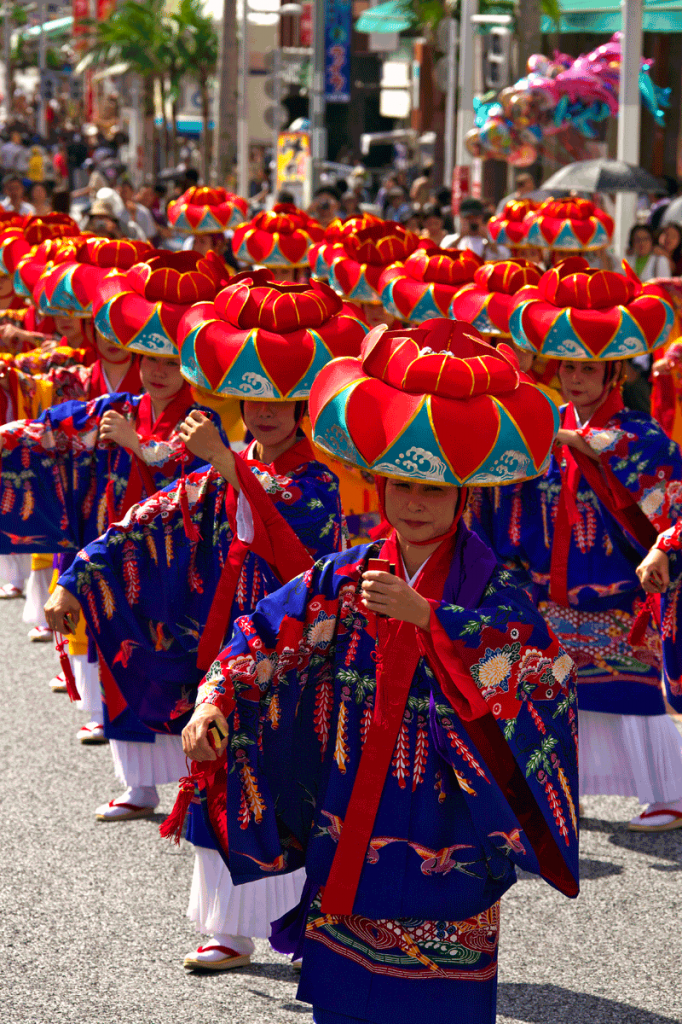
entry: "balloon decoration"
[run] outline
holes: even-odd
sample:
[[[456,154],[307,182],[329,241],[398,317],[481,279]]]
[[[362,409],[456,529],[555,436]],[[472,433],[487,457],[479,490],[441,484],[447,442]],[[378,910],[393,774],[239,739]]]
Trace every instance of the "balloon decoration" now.
[[[378,280],[382,304],[386,310],[398,319],[416,323],[435,317],[447,317],[452,299],[463,285],[473,282],[475,274],[483,264],[483,260],[470,250],[430,249],[419,248],[403,262],[396,262],[385,269]]]
[[[527,63],[527,74],[513,85],[502,90],[494,102],[475,101],[475,126],[467,133],[466,146],[473,156],[505,161],[517,167],[531,166],[537,159],[543,140],[570,127],[587,139],[598,138],[598,124],[618,114],[618,99],[621,59],[621,33],[616,33],[610,41],[575,59],[555,51],[553,59],[540,54],[531,55]],[[639,75],[639,83],[642,100],[660,126],[664,124],[664,109],[670,105],[670,89],[656,86],[651,78],[652,59],[642,59]]]
[[[571,360],[608,360],[627,359],[647,353],[665,341],[674,322],[674,312],[665,292],[653,284],[642,284],[627,263],[623,263],[624,273],[592,269],[582,257],[571,257],[544,273],[536,285],[521,289],[515,297],[509,321],[511,336],[519,347],[548,358]]]
[[[497,338],[510,335],[509,317],[516,294],[523,288],[538,283],[542,272],[533,262],[518,258],[485,263],[476,270],[473,283],[464,286],[453,296],[449,315],[454,319],[463,321],[472,325],[486,337]]]
[[[314,441],[321,449],[374,474],[451,485],[496,485],[531,478],[544,471],[559,423],[557,409],[545,394],[520,373],[515,353],[504,343],[493,349],[472,326],[439,318],[426,321],[418,327],[391,330],[379,325],[364,338],[360,358],[337,359],[322,369],[316,379],[309,399]]]
[[[367,328],[324,282],[314,281],[298,284],[276,281],[269,269],[239,273],[212,301],[195,305],[183,316],[179,331],[182,375],[193,385],[217,395],[230,395],[245,399],[288,400],[307,398],[316,375],[332,358],[358,354]]]
[[[248,217],[248,204],[246,200],[219,187],[213,188],[201,186],[193,186],[188,189],[177,199],[168,204],[167,213],[169,223],[176,231],[193,235],[223,233],[227,228],[235,227]]]

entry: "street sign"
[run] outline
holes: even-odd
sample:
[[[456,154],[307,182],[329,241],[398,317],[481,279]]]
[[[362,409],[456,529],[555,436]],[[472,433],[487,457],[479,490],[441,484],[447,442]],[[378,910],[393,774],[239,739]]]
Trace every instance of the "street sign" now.
[[[287,124],[291,116],[287,108],[281,105],[268,107],[264,112],[264,119],[266,124],[273,129],[281,129]]]

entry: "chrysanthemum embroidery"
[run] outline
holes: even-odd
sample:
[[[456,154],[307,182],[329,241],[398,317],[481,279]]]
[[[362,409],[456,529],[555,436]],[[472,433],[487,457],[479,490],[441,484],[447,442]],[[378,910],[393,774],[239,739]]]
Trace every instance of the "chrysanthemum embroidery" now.
[[[304,639],[306,643],[311,648],[316,647],[327,648],[333,639],[336,621],[336,617],[332,615],[328,615],[322,608],[313,622],[306,624],[304,631]]]
[[[520,659],[520,642],[515,642],[496,649],[486,648],[484,657],[475,665],[471,669],[471,674],[485,699],[489,698],[498,692],[508,692],[512,665]]]

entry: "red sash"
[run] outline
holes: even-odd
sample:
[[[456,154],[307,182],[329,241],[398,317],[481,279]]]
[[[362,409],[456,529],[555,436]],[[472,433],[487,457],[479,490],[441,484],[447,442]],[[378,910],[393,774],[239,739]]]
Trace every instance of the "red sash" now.
[[[625,532],[646,550],[653,546],[657,537],[657,531],[637,504],[636,500],[606,465],[596,462],[583,453],[563,445],[561,451],[566,463],[566,469],[562,474],[562,486],[553,537],[550,574],[550,599],[563,606],[569,605],[567,575],[573,525],[577,520],[576,493],[581,476]],[[620,393],[615,388],[589,420],[590,429],[605,427],[613,416],[624,407]],[[578,430],[574,407],[570,403],[564,411],[562,426],[566,429]]]
[[[294,531],[277,510],[274,503],[249,468],[255,465],[278,475],[285,474],[316,458],[308,439],[303,437],[267,467],[241,456],[234,461],[242,490],[249,502],[254,522],[254,539],[249,545],[238,539],[234,520],[238,496],[232,487],[228,485],[228,511],[233,522],[234,536],[225,561],[198,648],[197,667],[206,672],[220,652],[223,645],[239,577],[248,552],[252,551],[266,560],[283,584],[312,566],[313,559]]]

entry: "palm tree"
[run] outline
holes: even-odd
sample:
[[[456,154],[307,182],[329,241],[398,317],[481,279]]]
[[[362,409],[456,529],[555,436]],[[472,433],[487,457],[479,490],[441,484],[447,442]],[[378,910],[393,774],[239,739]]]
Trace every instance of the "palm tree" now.
[[[173,24],[173,46],[180,71],[180,78],[186,75],[196,81],[200,91],[203,128],[201,139],[201,173],[204,181],[208,180],[210,145],[209,123],[210,119],[210,85],[217,68],[218,56],[218,36],[212,19],[204,14],[202,0],[180,0],[178,7],[169,19]],[[171,84],[171,99],[174,97]],[[179,89],[179,78],[177,84]]]
[[[145,4],[133,0],[124,0],[107,20],[88,22],[89,37],[87,51],[74,71],[77,75],[93,64],[113,65],[122,62],[126,63],[132,72],[139,75],[142,83],[145,147],[145,173],[154,173],[158,166],[158,154],[154,99],[155,83],[164,79],[163,23],[165,0],[146,0]]]

